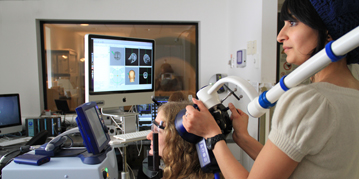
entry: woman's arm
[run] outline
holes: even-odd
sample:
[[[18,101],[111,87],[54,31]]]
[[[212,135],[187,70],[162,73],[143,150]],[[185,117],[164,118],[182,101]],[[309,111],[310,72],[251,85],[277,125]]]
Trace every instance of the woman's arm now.
[[[233,126],[234,131],[232,136],[234,141],[254,160],[255,160],[263,146],[261,143],[260,143],[255,139],[249,135],[248,130],[248,115],[241,110],[240,109],[236,109],[234,105],[230,102],[229,107],[230,108],[232,115],[231,113],[231,118]]]
[[[256,159],[250,174],[246,170],[235,158],[224,141],[219,141],[215,146],[213,151],[222,173],[227,178],[247,178],[249,174],[249,178],[288,178],[294,170],[298,163],[290,158],[269,140],[263,148],[261,147],[260,143],[257,143],[250,139],[248,145],[237,139],[233,138],[241,145],[245,147],[248,153]],[[221,133],[221,130],[207,109],[202,102],[196,100],[192,101],[199,106],[200,112],[191,106],[187,106],[187,117],[183,116],[183,124],[187,131],[203,137],[206,139]],[[234,134],[243,134],[243,128],[247,128],[247,125],[241,125],[241,122],[237,120],[236,116],[232,116],[233,124],[238,131],[234,132]],[[233,105],[231,110],[236,110]],[[240,110],[237,115],[242,115]]]
[[[256,160],[256,159],[263,147],[263,145],[255,139],[249,135],[243,137],[239,140],[234,140],[237,144],[243,150],[254,160]],[[233,134],[234,136],[234,133]]]
[[[288,178],[293,172],[299,163],[290,158],[277,147],[269,140],[268,140],[259,154],[252,167],[250,173],[237,161],[230,151],[228,147],[224,141],[221,141],[216,144],[213,151],[221,171],[225,178],[229,178],[244,179],[248,178],[269,179],[275,179]]]

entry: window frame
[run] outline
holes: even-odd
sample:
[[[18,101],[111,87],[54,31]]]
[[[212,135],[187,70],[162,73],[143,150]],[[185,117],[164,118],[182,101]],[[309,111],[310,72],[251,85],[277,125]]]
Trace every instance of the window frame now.
[[[43,110],[47,109],[48,105],[47,98],[47,75],[46,57],[45,42],[45,34],[44,30],[46,24],[80,24],[103,25],[147,25],[151,26],[156,25],[167,25],[171,26],[176,25],[191,25],[195,27],[195,63],[194,61],[195,67],[194,66],[195,72],[195,92],[199,91],[198,90],[199,68],[199,47],[198,40],[199,22],[174,22],[166,21],[162,22],[154,21],[120,21],[98,20],[54,20],[38,19],[39,28],[40,34],[41,62],[42,67],[41,68],[42,82],[42,86],[43,94],[42,92],[43,102]],[[74,111],[70,111],[69,113],[74,113]],[[158,58],[156,55],[156,59]]]

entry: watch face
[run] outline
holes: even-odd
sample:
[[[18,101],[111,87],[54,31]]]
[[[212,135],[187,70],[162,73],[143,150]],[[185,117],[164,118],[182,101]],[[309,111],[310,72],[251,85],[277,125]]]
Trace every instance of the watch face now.
[[[212,146],[211,143],[212,139],[211,141],[212,138],[208,138],[206,141],[206,143],[207,149],[212,150]]]

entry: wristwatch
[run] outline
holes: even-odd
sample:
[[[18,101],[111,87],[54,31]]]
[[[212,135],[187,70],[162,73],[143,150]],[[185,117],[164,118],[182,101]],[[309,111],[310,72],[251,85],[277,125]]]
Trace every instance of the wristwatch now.
[[[207,149],[209,150],[213,150],[215,145],[218,141],[225,140],[225,136],[223,134],[219,134],[215,136],[210,138],[207,138],[206,143]]]

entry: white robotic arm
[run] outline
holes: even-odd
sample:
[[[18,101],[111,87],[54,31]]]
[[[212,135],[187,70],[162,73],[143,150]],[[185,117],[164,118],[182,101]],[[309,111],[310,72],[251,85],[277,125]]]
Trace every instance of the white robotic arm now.
[[[255,89],[250,83],[243,79],[239,77],[235,76],[229,76],[219,80],[215,83],[212,85],[207,86],[198,91],[197,94],[198,98],[203,102],[205,106],[209,109],[218,104],[222,102],[220,100],[217,92],[224,84],[228,83],[232,83],[236,85],[242,89],[248,96],[250,100],[254,100],[258,95],[257,91]]]
[[[357,27],[340,38],[335,41],[332,41],[327,44],[325,48],[309,59],[288,75],[284,77],[270,90],[263,92],[259,97],[254,87],[245,80],[239,77],[233,76],[229,76],[221,79],[213,85],[206,86],[199,91],[197,93],[198,98],[204,103],[207,108],[210,108],[222,102],[218,98],[217,90],[220,88],[226,83],[233,83],[239,87],[247,94],[251,101],[247,107],[248,112],[252,117],[257,118],[263,115],[268,108],[272,107],[282,94],[291,88],[296,86],[330,64],[331,62],[335,62],[343,58],[346,54],[359,46],[359,27]]]

